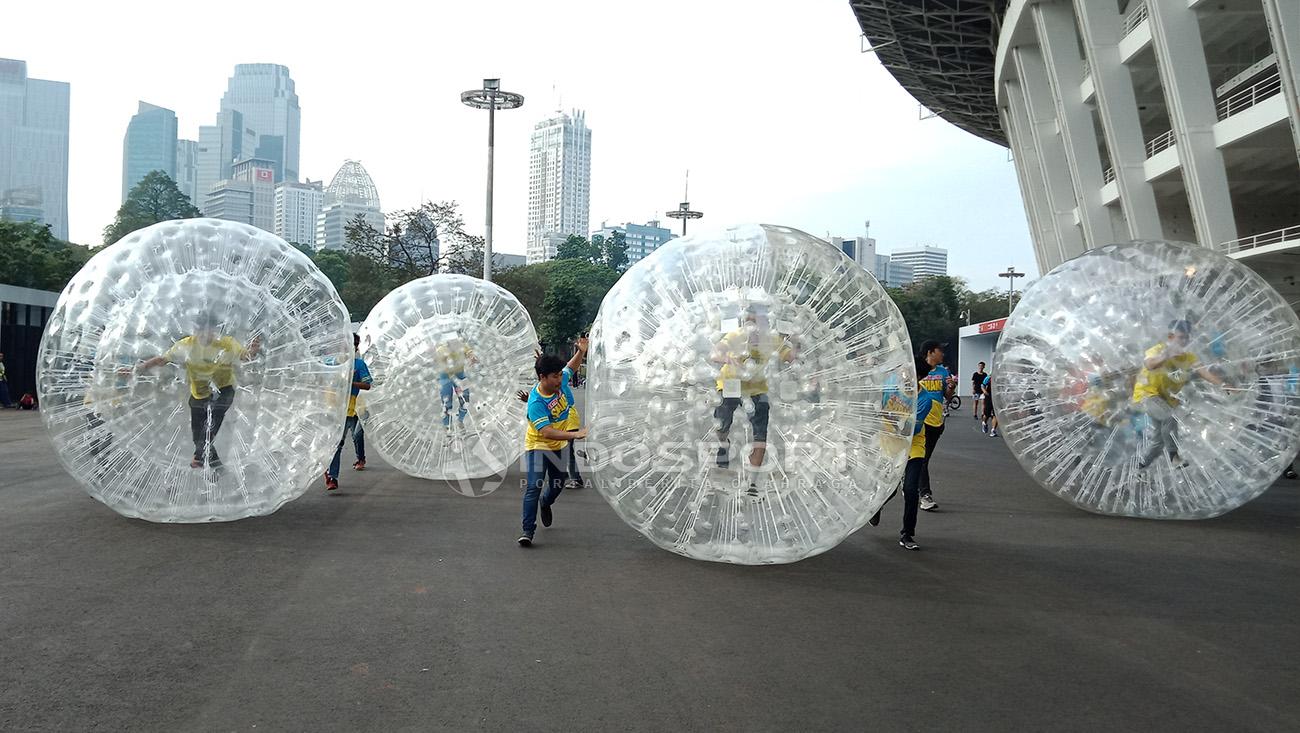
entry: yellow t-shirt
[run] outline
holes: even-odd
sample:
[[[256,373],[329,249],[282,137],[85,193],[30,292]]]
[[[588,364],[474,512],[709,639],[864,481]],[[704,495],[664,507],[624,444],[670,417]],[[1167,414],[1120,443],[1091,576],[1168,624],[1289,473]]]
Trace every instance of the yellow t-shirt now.
[[[473,356],[473,350],[463,344],[447,344],[443,343],[435,347],[435,361],[442,374],[454,375],[464,372]]]
[[[535,385],[527,401],[527,415],[528,423],[525,441],[525,450],[562,450],[569,441],[545,439],[539,431],[549,425],[561,429],[568,429],[574,411],[566,396],[563,387],[551,395],[543,395]]]
[[[1184,352],[1166,360],[1157,369],[1142,368],[1135,383],[1132,403],[1138,403],[1149,397],[1161,397],[1175,407],[1179,402],[1174,395],[1189,381],[1191,371],[1198,362],[1196,355],[1190,352]],[[1145,359],[1158,358],[1167,350],[1167,344],[1161,343],[1152,347],[1145,352]]]
[[[234,370],[244,351],[242,344],[230,336],[221,336],[206,344],[202,344],[192,336],[187,336],[174,344],[164,355],[168,362],[183,364],[190,384],[191,394],[195,399],[206,399],[211,396],[213,386],[220,389],[233,385],[235,380]]]
[[[783,359],[787,359],[792,351],[784,336],[772,334],[756,334],[752,339],[743,327],[726,334],[719,343],[720,348],[724,354],[737,359],[750,359],[760,376],[772,350],[778,352]],[[750,380],[741,380],[741,396],[749,397],[768,393],[768,385],[764,375]],[[720,391],[724,390],[726,381],[740,378],[740,373],[737,365],[729,363],[722,365],[715,387]]]

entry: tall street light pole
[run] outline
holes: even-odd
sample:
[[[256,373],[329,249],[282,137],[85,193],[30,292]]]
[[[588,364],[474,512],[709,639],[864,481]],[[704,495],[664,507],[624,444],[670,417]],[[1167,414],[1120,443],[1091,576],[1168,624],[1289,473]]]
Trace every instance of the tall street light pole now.
[[[1008,278],[1009,282],[1008,310],[1009,317],[1013,309],[1014,288],[1015,278],[1024,277],[1027,273],[1017,272],[1014,267],[1009,267],[1006,271],[998,274],[998,276]]]
[[[682,236],[686,236],[686,230],[687,220],[702,218],[703,213],[699,211],[691,210],[689,201],[689,171],[686,172],[686,184],[683,202],[679,204],[679,209],[668,211],[665,215],[670,218],[676,219],[680,219],[682,224]]]
[[[468,106],[479,109],[487,109],[489,113],[488,148],[485,234],[483,280],[491,281],[493,230],[494,137],[495,109],[514,109],[522,106],[525,98],[521,95],[500,90],[500,79],[484,79],[483,88],[461,92],[461,102]]]

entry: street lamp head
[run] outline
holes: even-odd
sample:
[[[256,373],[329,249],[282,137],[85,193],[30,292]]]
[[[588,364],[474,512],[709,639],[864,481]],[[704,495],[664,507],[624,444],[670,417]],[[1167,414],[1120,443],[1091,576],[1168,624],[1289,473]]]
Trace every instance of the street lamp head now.
[[[496,91],[500,89],[500,78],[491,78],[489,79],[484,79],[483,84],[483,89],[485,90]]]
[[[460,96],[462,103],[473,108],[498,110],[519,108],[524,102],[523,95],[500,90],[500,79],[484,79],[483,88],[462,92]]]

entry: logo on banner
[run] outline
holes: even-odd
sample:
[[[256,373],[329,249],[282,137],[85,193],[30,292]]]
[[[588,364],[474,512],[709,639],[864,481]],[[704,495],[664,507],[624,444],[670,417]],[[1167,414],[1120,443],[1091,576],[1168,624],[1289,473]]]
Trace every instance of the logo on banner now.
[[[1006,318],[1002,318],[991,321],[980,323],[978,329],[978,334],[983,334],[996,332],[1000,332],[1003,328],[1007,320]]]
[[[256,178],[258,181],[273,182],[273,171],[269,169],[256,169]]]

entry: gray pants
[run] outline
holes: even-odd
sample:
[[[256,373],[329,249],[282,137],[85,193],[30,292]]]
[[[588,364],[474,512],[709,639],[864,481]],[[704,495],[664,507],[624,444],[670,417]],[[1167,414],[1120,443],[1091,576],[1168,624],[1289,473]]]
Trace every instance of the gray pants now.
[[[1140,458],[1140,466],[1150,465],[1163,449],[1174,459],[1179,455],[1175,437],[1177,426],[1173,414],[1173,406],[1162,397],[1154,396],[1144,398],[1139,404],[1139,408],[1148,418],[1148,424],[1144,436],[1145,448]]]

